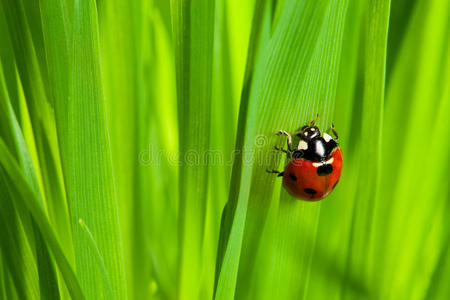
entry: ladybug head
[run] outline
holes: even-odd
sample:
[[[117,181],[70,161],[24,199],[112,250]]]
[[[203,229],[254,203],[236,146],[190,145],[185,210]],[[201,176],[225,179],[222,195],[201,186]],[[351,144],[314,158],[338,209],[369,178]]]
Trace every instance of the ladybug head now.
[[[310,141],[315,138],[321,136],[321,133],[318,127],[314,125],[309,126],[307,125],[305,126],[303,126],[299,132],[297,134],[298,137],[307,142]]]

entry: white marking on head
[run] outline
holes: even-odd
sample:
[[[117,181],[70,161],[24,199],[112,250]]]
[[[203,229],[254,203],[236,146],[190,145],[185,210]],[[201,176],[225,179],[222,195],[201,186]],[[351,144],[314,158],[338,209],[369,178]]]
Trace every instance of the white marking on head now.
[[[308,147],[308,145],[305,141],[301,140],[298,145],[298,150],[306,150]]]
[[[315,128],[313,127],[312,126],[311,131],[315,131]]]
[[[306,131],[303,133],[306,137],[308,134],[308,132]]]
[[[330,142],[328,141],[332,140],[332,138],[329,134],[325,133],[324,132],[323,137],[325,141],[326,142]]]

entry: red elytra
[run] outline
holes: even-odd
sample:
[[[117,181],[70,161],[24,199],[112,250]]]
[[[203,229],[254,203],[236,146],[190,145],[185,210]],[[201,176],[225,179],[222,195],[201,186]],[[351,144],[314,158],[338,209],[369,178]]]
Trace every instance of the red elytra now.
[[[317,201],[326,197],[334,189],[338,182],[341,175],[343,162],[342,152],[339,147],[332,152],[331,157],[325,162],[313,162],[306,159],[295,159],[287,165],[283,175],[283,187],[293,196],[308,201]],[[331,165],[332,170],[329,174],[320,176],[318,172],[319,167],[327,164]]]

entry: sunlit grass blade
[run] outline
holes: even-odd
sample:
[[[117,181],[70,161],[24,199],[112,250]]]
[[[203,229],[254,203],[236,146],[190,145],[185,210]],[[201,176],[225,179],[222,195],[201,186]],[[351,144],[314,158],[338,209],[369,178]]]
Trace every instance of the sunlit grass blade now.
[[[339,70],[338,83],[336,90],[335,111],[333,121],[340,136],[339,143],[344,155],[344,165],[339,183],[327,200],[326,198],[321,208],[317,227],[316,240],[307,289],[306,299],[319,299],[323,298],[334,299],[340,299],[344,280],[350,285],[352,290],[358,291],[358,296],[362,297],[366,292],[364,287],[356,276],[346,276],[345,270],[349,231],[352,225],[350,216],[353,210],[354,200],[354,182],[356,177],[355,170],[358,165],[354,162],[359,158],[354,154],[357,147],[353,140],[355,122],[353,115],[355,109],[354,101],[360,101],[358,63],[360,55],[360,37],[361,11],[364,4],[360,1],[349,0],[345,23],[340,66]],[[355,92],[358,86],[358,93]],[[342,217],[343,213],[347,217]]]
[[[69,93],[69,86],[71,63],[69,48],[71,31],[69,25],[71,21],[68,15],[68,9],[65,2],[49,0],[41,0],[39,4],[42,22],[42,31],[45,54],[44,60],[48,86],[47,93],[50,100],[54,105],[58,106],[62,103],[57,99],[68,99]],[[59,187],[63,179],[62,168],[60,158],[59,147],[56,152],[57,156],[55,160],[58,163],[52,174],[57,181],[48,188],[52,191],[52,196],[48,206],[50,219],[54,222],[61,242],[70,260],[74,263],[74,254],[70,216],[64,187]],[[56,122],[60,124],[66,120],[61,120],[62,114],[56,114],[54,119],[59,118]],[[59,110],[59,106],[54,109]]]
[[[91,232],[82,219],[80,219],[79,222],[80,225],[86,235],[89,245],[93,254],[93,257],[97,265],[100,270],[100,275],[103,281],[103,284],[105,288],[105,292],[104,297],[113,300],[114,296],[111,284],[106,268],[104,261],[101,255],[95,240]]]
[[[386,60],[388,30],[390,10],[390,0],[374,0],[367,3],[365,21],[362,25],[363,45],[364,49],[363,56],[363,99],[360,105],[362,120],[359,139],[361,144],[358,145],[359,159],[359,167],[364,166],[360,171],[365,173],[359,175],[354,207],[351,234],[349,241],[350,246],[348,253],[347,274],[359,274],[359,278],[364,284],[368,284],[374,274],[371,270],[374,266],[366,257],[370,252],[371,234],[374,209],[380,186],[381,140],[385,86]],[[351,295],[356,292],[344,281],[344,294]]]
[[[438,230],[440,234],[431,246],[436,249],[428,249],[431,251],[435,250],[437,253],[428,287],[424,287],[426,290],[425,299],[443,299],[450,295],[450,288],[446,281],[447,276],[450,272],[450,262],[447,257],[450,257],[450,223],[446,214],[449,210],[450,202],[443,200],[438,201],[443,204],[442,210],[437,210],[436,215],[443,218],[436,223],[443,230]],[[447,112],[450,111],[450,85],[446,84],[450,79],[450,39],[447,37],[447,50],[445,66],[445,70],[441,82],[444,86],[441,101],[435,127],[438,129],[435,133],[436,139],[434,145],[440,144],[438,137],[447,136],[449,135],[448,117]],[[441,174],[435,174],[445,179],[445,165],[450,165],[450,151],[447,151],[447,155],[442,157],[437,157],[435,161],[444,161],[440,170]],[[448,185],[436,193],[436,197],[443,199],[449,199],[450,193],[450,186]],[[427,188],[429,188],[435,183],[433,179],[433,182],[429,181]],[[447,143],[447,150],[450,146]]]
[[[260,296],[269,299],[277,298],[284,299],[296,298],[299,294],[305,297],[309,283],[310,266],[315,244],[315,239],[319,210],[319,204],[294,201],[287,193],[282,192],[274,227],[269,234],[275,241],[272,257],[263,256],[265,260],[272,260],[273,266],[269,264],[273,283],[280,288],[263,291]],[[312,49],[313,53],[310,66],[306,71],[305,83],[298,93],[301,99],[311,99],[312,104],[316,107],[317,111],[324,112],[319,117],[323,120],[319,122],[324,131],[329,125],[334,109],[334,102],[338,80],[344,29],[348,4],[348,1],[330,1],[322,22],[317,40]],[[294,271],[299,272],[299,276],[291,276]],[[256,289],[264,289],[264,286],[257,286]],[[332,201],[333,197],[331,195],[328,201]],[[264,244],[261,249],[268,247]]]
[[[208,183],[207,178],[207,151],[209,147],[211,100],[213,43],[214,31],[214,15],[215,7],[213,1],[188,1],[172,0],[172,22],[177,80],[178,118],[180,156],[184,163],[180,166],[179,181],[179,252],[178,297],[182,299],[197,299],[202,291],[198,282],[202,264],[207,263],[202,256],[207,194],[206,194]]]
[[[140,127],[146,128],[149,117],[153,120],[150,133],[147,129],[141,131],[140,149],[150,149],[153,161],[150,165],[146,165],[144,161],[140,161],[139,171],[141,177],[140,194],[143,204],[142,219],[151,222],[146,235],[149,239],[152,268],[152,280],[156,281],[158,292],[165,297],[172,299],[176,298],[177,290],[172,287],[177,279],[177,268],[178,242],[176,238],[178,234],[178,201],[179,195],[178,180],[178,167],[170,157],[178,148],[176,81],[174,55],[172,45],[170,20],[164,19],[161,11],[153,10],[150,21],[154,30],[154,42],[148,46],[152,51],[145,51],[149,48],[143,48],[143,53],[154,54],[153,58],[146,57],[153,66],[154,71],[143,78],[144,83],[151,78],[153,83],[148,87],[151,100],[149,110],[150,116],[140,113]],[[154,156],[164,148],[167,155],[164,160]],[[146,200],[147,195],[151,195],[152,200],[150,204]],[[154,186],[150,186],[147,182],[153,182]],[[161,202],[161,197],[168,201]],[[135,267],[140,267],[138,260]],[[164,103],[159,99],[165,99]],[[141,254],[147,256],[147,252]],[[145,140],[141,136],[146,136]]]
[[[279,129],[294,131],[314,117],[316,113],[320,114],[320,125],[325,125],[332,110],[332,105],[327,103],[326,89],[321,94],[320,89],[326,81],[322,81],[316,70],[312,69],[310,75],[307,71],[310,65],[314,69],[314,54],[317,45],[329,2],[302,2],[286,1],[278,8],[282,10],[265,54],[257,63],[256,72],[261,75],[260,83],[252,87],[251,102],[249,112],[249,121],[254,131],[246,136],[247,143],[252,144],[255,154],[248,209],[242,255],[240,263],[237,292],[240,298],[249,293],[254,270],[258,265],[255,256],[259,249],[262,233],[270,207],[277,208],[277,201],[271,202],[276,178],[267,174],[266,169],[278,169],[281,155],[273,151],[273,145],[281,145],[281,139],[273,135]],[[262,145],[258,145],[255,138],[264,139]],[[298,201],[289,203],[301,205]],[[312,206],[313,211],[318,206]],[[317,55],[315,59],[321,57]]]
[[[267,22],[269,20],[268,15],[267,1],[257,1],[254,6],[254,10],[251,31],[248,47],[246,68],[245,68],[240,102],[238,123],[235,148],[234,162],[231,177],[230,189],[228,201],[222,213],[218,248],[216,263],[214,293],[217,299],[233,297],[236,282],[242,241],[243,231],[242,227],[245,221],[246,205],[239,206],[241,211],[237,212],[238,206],[238,197],[240,189],[242,174],[242,165],[244,157],[244,145],[246,129],[246,122],[248,110],[248,105],[252,81],[258,46],[263,47],[264,45],[261,41],[261,37],[264,15]],[[219,282],[219,278],[222,280],[219,293],[216,292]],[[228,261],[225,266],[224,257],[227,251]],[[230,238],[234,246],[229,246]],[[239,218],[235,218],[236,213],[239,213]],[[234,235],[230,237],[234,227]],[[226,271],[221,271],[223,267]]]
[[[157,296],[173,299],[177,292],[174,286],[176,280],[177,232],[177,213],[178,199],[177,166],[169,159],[177,148],[176,99],[174,60],[171,36],[170,15],[167,15],[170,2],[166,1],[136,1],[131,4],[120,0],[100,4],[100,28],[102,64],[112,146],[113,161],[119,204],[122,233],[124,237],[125,260],[129,287],[128,291],[131,298]],[[128,136],[128,143],[123,142],[123,135]]]
[[[392,72],[392,78],[388,85],[387,106],[387,118],[385,124],[391,124],[405,131],[405,136],[398,140],[392,132],[385,139],[398,150],[398,155],[388,155],[382,166],[386,177],[386,185],[394,202],[381,202],[382,206],[377,212],[379,217],[378,222],[380,229],[378,233],[378,241],[383,241],[383,245],[392,250],[387,256],[379,252],[381,245],[373,252],[377,254],[374,260],[383,262],[384,268],[393,268],[396,272],[381,274],[381,289],[385,295],[395,298],[405,294],[409,297],[425,294],[426,284],[437,265],[443,241],[448,234],[445,229],[446,224],[441,214],[448,201],[445,197],[447,181],[445,173],[448,167],[448,142],[440,142],[438,136],[448,135],[448,126],[443,125],[443,109],[448,111],[448,94],[449,46],[448,23],[450,7],[447,1],[419,1],[415,7],[410,24],[406,34],[404,43],[399,51],[399,59]],[[427,163],[419,168],[420,177],[417,174],[418,166],[416,160],[416,156],[429,157]],[[399,107],[398,96],[406,95],[409,99],[407,107]],[[420,142],[428,145],[424,148],[416,146],[418,137],[422,137]],[[384,190],[382,199],[389,199]]]
[[[238,95],[233,88],[233,76],[231,60],[232,50],[229,46],[229,26],[227,20],[229,13],[226,1],[218,0],[215,5],[215,11],[212,90],[211,105],[211,132],[209,152],[208,189],[207,211],[205,220],[204,253],[206,260],[211,262],[216,260],[220,229],[222,210],[228,198],[229,184],[236,126],[237,113],[236,104],[239,100]],[[203,265],[201,284],[206,287],[202,296],[206,298],[213,298],[215,281],[217,277],[212,276],[218,264],[207,263]],[[244,13],[247,7],[243,6]],[[219,131],[222,134],[214,134]]]
[[[95,1],[75,1],[73,23],[73,41],[69,39],[69,55],[72,67],[67,66],[58,86],[65,87],[69,81],[69,100],[64,97],[64,92],[54,95],[58,134],[61,150],[61,158],[72,222],[76,267],[81,285],[88,298],[97,298],[107,294],[107,287],[102,284],[100,274],[94,259],[90,243],[78,222],[80,218],[89,227],[101,253],[115,297],[122,299],[126,297],[126,288],[121,241],[120,236],[114,178],[112,172],[110,145],[106,122],[106,113],[99,53],[97,13]],[[63,57],[59,65],[53,68],[55,76],[62,71],[64,59]],[[59,7],[59,19],[65,22],[63,14],[64,10]],[[59,32],[63,42],[61,46],[64,50],[64,32]],[[49,52],[50,57],[56,52]]]
[[[147,131],[148,124],[140,124],[140,114],[149,114],[149,102],[146,97],[147,91],[147,85],[143,82],[142,73],[148,68],[144,59],[143,46],[147,39],[143,39],[144,34],[151,36],[150,32],[151,28],[148,21],[149,5],[144,1],[127,2],[114,0],[107,3],[99,3],[99,13],[102,17],[99,21],[101,56],[107,109],[108,127],[111,138],[111,149],[113,161],[119,211],[124,248],[124,258],[129,286],[128,293],[130,298],[145,297],[144,284],[150,278],[150,259],[148,251],[148,240],[146,236],[149,227],[144,216],[148,212],[143,209],[143,202],[139,196],[139,190],[142,185],[142,178],[137,170],[138,162],[137,153],[145,147],[140,145],[142,133]],[[123,143],[123,135],[127,135],[127,142]],[[147,185],[150,180],[145,178]]]
[[[318,34],[304,35],[299,34],[310,23],[300,16],[310,16],[312,11],[314,16],[311,20],[314,25],[311,29],[319,32],[325,13],[327,5],[323,3],[317,4],[295,4],[287,1],[280,5],[283,9],[275,29],[267,51],[260,61],[256,71],[262,73],[261,81],[265,84],[253,87],[254,94],[252,94],[254,106],[250,105],[248,120],[252,131],[247,131],[247,149],[252,149],[256,133],[262,133],[270,143],[262,145],[264,149],[257,149],[253,162],[257,162],[252,180],[251,194],[246,224],[246,239],[243,246],[243,256],[240,261],[239,280],[237,289],[238,297],[243,297],[248,293],[255,261],[254,254],[257,250],[261,235],[261,229],[270,204],[270,197],[273,187],[273,177],[267,177],[265,169],[270,168],[271,160],[275,161],[281,157],[273,155],[269,157],[271,145],[276,144],[272,135],[277,129],[286,128],[293,131],[301,125],[299,116],[301,103],[291,99],[299,95],[302,85],[298,86],[298,82],[304,80],[305,72],[289,74],[291,70],[302,70],[302,65],[308,66],[314,51],[314,45]],[[295,34],[284,35],[284,30],[293,19],[296,23],[295,27],[297,34],[297,40]],[[289,49],[297,48],[285,46],[300,43],[301,38],[304,45],[303,52],[295,52],[296,56]],[[325,101],[315,109],[321,112],[331,109],[325,105]],[[322,124],[326,122],[328,114],[323,112]],[[256,104],[256,97],[262,97],[261,104]],[[316,91],[320,91],[321,86],[318,79]],[[245,168],[252,168],[244,165],[244,176],[251,176],[250,173],[245,174]],[[274,122],[284,123],[275,127]],[[330,84],[335,89],[335,81]],[[266,182],[267,178],[271,179],[272,183]],[[336,58],[340,58],[338,50]],[[272,56],[272,60],[266,58]],[[269,63],[268,68],[265,63]]]

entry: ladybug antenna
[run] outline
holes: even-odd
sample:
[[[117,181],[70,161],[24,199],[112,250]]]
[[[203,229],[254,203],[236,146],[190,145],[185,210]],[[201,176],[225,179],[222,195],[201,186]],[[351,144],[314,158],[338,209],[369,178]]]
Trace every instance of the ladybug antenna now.
[[[308,125],[303,126],[300,130],[294,132],[290,132],[291,135],[297,135],[301,133],[306,129],[308,128]],[[311,121],[309,127],[313,127],[315,124],[319,116],[318,112],[315,119]]]
[[[316,118],[312,121],[311,121],[310,125],[311,127],[314,126],[319,116],[319,115],[317,112]]]

